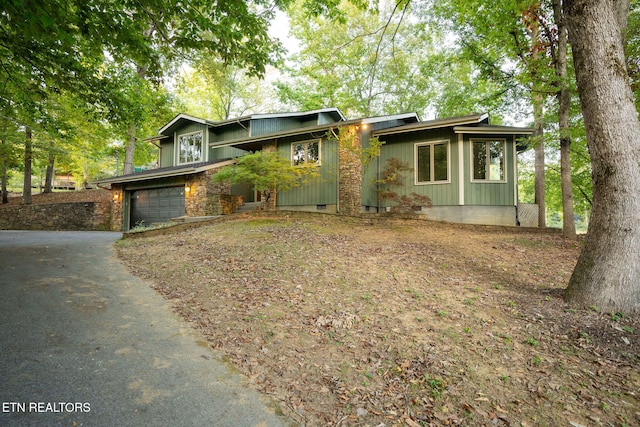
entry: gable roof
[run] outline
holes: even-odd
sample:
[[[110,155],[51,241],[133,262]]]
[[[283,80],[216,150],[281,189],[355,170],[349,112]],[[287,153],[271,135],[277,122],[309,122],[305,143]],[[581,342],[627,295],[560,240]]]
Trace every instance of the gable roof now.
[[[211,123],[208,120],[188,115],[183,113],[179,113],[181,114],[176,115],[173,119],[160,129],[158,133],[161,135],[167,133],[171,133],[174,128],[182,126],[184,122],[188,121],[203,124],[207,124]]]

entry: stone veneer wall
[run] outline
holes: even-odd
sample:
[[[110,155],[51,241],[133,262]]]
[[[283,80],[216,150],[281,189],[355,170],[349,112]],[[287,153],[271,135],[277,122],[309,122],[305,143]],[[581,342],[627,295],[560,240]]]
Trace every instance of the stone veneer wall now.
[[[212,176],[218,171],[215,169],[195,175],[186,178],[185,187],[189,187],[190,191],[186,193],[185,206],[185,216],[190,217],[220,215],[233,213],[242,203],[242,198],[238,196],[231,196],[231,185],[228,183],[218,183],[213,181]]]
[[[360,155],[361,142],[359,135],[353,140],[354,147],[345,147],[342,143],[338,143],[338,171],[339,175],[338,180],[338,213],[345,215],[356,216],[361,213],[362,197],[362,161]]]
[[[111,184],[111,193],[112,197],[110,202],[111,212],[111,231],[123,231],[124,215],[123,199],[124,193],[122,184]]]
[[[0,229],[7,230],[46,230],[59,231],[63,230],[80,231],[105,231],[111,229],[111,211],[108,201],[89,201],[87,202],[76,202],[20,205],[3,207],[0,211]]]

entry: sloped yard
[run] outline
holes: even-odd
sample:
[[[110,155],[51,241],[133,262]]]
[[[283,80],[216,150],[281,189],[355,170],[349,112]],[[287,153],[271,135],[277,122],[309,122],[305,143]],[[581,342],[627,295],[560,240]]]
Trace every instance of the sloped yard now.
[[[301,424],[316,426],[520,425],[627,426],[640,424],[640,321],[622,313],[600,313],[597,307],[581,309],[568,306],[561,297],[579,253],[579,244],[563,241],[559,236],[495,228],[467,227],[408,220],[369,221],[318,215],[241,215],[212,225],[157,236],[126,239],[117,245],[121,258],[135,274],[147,280],[233,364],[253,380],[255,387],[277,400],[283,412]]]

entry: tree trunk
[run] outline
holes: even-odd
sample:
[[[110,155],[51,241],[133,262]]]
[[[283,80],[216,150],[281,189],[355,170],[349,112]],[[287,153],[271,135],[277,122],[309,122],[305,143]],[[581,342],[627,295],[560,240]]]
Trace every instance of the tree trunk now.
[[[52,141],[50,144],[50,148],[48,157],[48,161],[46,169],[45,180],[45,184],[44,188],[43,193],[52,193],[53,189],[53,179],[55,168],[54,170],[55,161],[54,144]]]
[[[591,157],[593,185],[593,211],[584,247],[565,293],[566,299],[571,303],[583,306],[595,306],[602,310],[628,313],[640,311],[640,264],[638,257],[640,250],[640,125],[627,75],[623,46],[623,35],[630,0],[599,1],[595,0],[568,0],[565,4],[565,15],[568,21],[569,35],[573,50],[576,76],[587,135],[587,141]]]
[[[558,119],[560,138],[561,174],[561,181],[563,212],[563,236],[568,239],[574,240],[578,237],[576,235],[571,174],[571,167],[570,148],[571,144],[570,127],[570,116],[571,96],[568,88],[567,75],[567,32],[566,23],[562,9],[561,0],[553,0],[554,17],[558,30],[557,56],[555,62],[556,73],[558,80],[559,89],[557,94],[558,104]]]
[[[133,123],[129,125],[127,132],[127,143],[126,147],[123,174],[125,175],[133,173],[134,171],[133,159],[135,151],[136,133],[136,125]]]
[[[7,165],[6,156],[7,155],[3,154],[2,159],[2,187],[1,191],[2,195],[2,204],[6,204],[8,203],[7,182]]]
[[[24,164],[23,194],[23,204],[32,204],[32,183],[31,179],[32,161],[32,132],[30,127],[26,127],[25,132],[25,141]]]
[[[538,205],[538,227],[546,227],[546,209],[545,168],[544,137],[544,97],[542,89],[540,87],[540,80],[536,71],[535,66],[528,65],[531,71],[532,91],[531,98],[533,109],[534,122],[535,158],[535,176],[534,203]],[[528,31],[531,42],[531,58],[535,64],[539,55],[538,43],[539,35],[539,18],[536,18],[535,23],[531,25]],[[536,10],[536,16],[540,13]]]
[[[538,205],[538,227],[546,227],[545,178],[545,164],[544,141],[544,124],[543,103],[542,94],[534,92],[533,97],[534,121],[534,137],[536,141],[535,150],[535,188],[534,203]]]
[[[128,141],[126,146],[125,157],[123,174],[129,174],[134,172],[134,164],[133,160],[135,152],[136,132],[136,126],[135,122],[129,124],[127,131],[127,137]],[[144,80],[146,77],[147,67],[143,66],[137,66],[137,73],[140,79]],[[143,34],[149,38],[153,31],[152,27]]]
[[[7,143],[4,139],[0,140],[1,148],[0,146],[1,168],[1,175],[0,179],[2,180],[1,187],[2,204],[8,204],[7,181]],[[6,122],[4,127],[3,125],[3,135],[5,135],[7,130]]]

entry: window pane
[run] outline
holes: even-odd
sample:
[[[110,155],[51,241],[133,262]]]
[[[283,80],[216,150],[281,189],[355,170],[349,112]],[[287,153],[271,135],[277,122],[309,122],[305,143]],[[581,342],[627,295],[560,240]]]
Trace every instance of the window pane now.
[[[418,182],[431,182],[431,176],[430,165],[431,167],[430,156],[431,146],[429,145],[417,146],[417,154],[418,178]]]
[[[304,163],[305,161],[305,148],[304,144],[293,144],[292,147],[293,165],[299,165]]]
[[[489,180],[504,180],[504,146],[502,142],[498,141],[493,141],[489,143],[490,159],[490,173]]]
[[[307,153],[307,158],[308,162],[314,164],[314,163],[318,163],[320,159],[319,154],[319,143],[317,142],[310,142],[312,143],[308,143],[307,148],[308,152]]]
[[[202,131],[194,134],[184,135],[179,136],[179,163],[187,163],[202,160],[202,148],[203,136]]]
[[[480,180],[486,179],[486,145],[484,141],[482,142],[473,142],[473,179]]]
[[[183,163],[187,162],[188,150],[188,141],[186,137],[184,136],[180,136],[179,139],[179,148],[180,152],[179,157],[179,163]]]
[[[448,173],[447,144],[438,144],[433,146],[434,152],[434,181],[446,181],[448,178]]]

